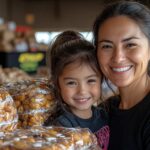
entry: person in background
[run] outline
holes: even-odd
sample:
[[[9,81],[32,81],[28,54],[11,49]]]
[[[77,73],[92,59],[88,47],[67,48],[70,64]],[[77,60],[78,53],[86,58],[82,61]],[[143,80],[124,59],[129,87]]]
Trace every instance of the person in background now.
[[[55,96],[57,103],[57,110],[49,118],[45,123],[46,126],[50,125],[54,125],[66,127],[73,127],[90,128],[91,132],[95,133],[98,139],[100,146],[103,150],[107,150],[109,140],[109,136],[108,117],[106,112],[101,108],[94,106],[94,104],[97,104],[100,98],[101,90],[101,75],[96,58],[96,54],[94,46],[89,42],[79,33],[71,30],[67,30],[59,34],[51,45],[48,51],[49,53],[48,55],[49,67],[51,71],[51,80],[54,86]]]
[[[150,78],[148,74],[148,70],[150,57],[150,10],[145,6],[137,2],[127,1],[119,1],[111,4],[108,4],[96,19],[93,26],[94,44],[96,48],[98,61],[101,69],[106,79],[111,81],[114,85],[118,87],[119,91],[119,95],[112,97],[106,102],[108,106],[109,115],[110,137],[109,150],[150,150]]]

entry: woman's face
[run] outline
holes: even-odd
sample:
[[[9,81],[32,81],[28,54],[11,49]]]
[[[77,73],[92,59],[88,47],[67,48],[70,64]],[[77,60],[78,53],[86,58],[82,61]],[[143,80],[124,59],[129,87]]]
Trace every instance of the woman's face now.
[[[149,51],[150,49],[148,40],[138,25],[135,21],[125,16],[116,16],[118,17],[114,17],[110,18],[103,23],[99,30],[98,37],[98,44],[97,55],[99,63],[103,72],[108,79],[113,82],[116,86],[121,87],[125,87],[133,83],[137,84],[136,83],[145,77],[146,77],[147,73],[147,69],[148,63],[150,56]]]

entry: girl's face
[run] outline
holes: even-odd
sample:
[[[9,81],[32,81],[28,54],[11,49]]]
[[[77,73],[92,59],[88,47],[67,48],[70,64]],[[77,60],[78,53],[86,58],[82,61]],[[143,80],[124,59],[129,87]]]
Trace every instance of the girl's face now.
[[[131,19],[125,16],[119,16],[111,18],[110,18],[103,23],[99,30],[98,37],[98,45],[97,56],[102,70],[106,77],[112,81],[116,86],[121,87],[125,87],[133,83],[137,84],[135,83],[142,81],[147,74],[147,68],[150,57],[149,51],[150,49],[148,40],[141,30],[137,23]]]
[[[75,62],[66,66],[63,71],[59,78],[59,81],[60,93],[65,103],[67,103],[70,107],[71,111],[76,115],[82,118],[86,118],[91,117],[91,106],[96,102],[97,102],[100,97],[100,78],[93,70],[88,64],[80,64],[79,62]]]

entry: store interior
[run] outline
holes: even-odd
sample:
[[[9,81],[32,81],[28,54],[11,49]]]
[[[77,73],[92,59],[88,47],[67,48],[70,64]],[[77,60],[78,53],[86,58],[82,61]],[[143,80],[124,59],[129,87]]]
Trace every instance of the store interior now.
[[[1,69],[5,72],[5,68],[10,68],[16,67],[16,69],[20,69],[31,75],[39,73],[47,72],[46,63],[46,52],[48,47],[50,43],[58,34],[67,29],[71,29],[79,31],[87,40],[92,41],[92,24],[94,20],[99,13],[101,9],[106,4],[110,2],[109,0],[75,0],[77,1],[69,0],[0,0],[0,61]],[[149,0],[141,1],[141,2],[149,6]],[[32,59],[39,56],[39,59]],[[46,71],[43,71],[45,67]],[[40,76],[40,74],[37,75]]]
[[[67,29],[71,29],[76,30],[83,34],[86,39],[90,41],[92,40],[92,35],[91,30],[93,21],[99,12],[103,4],[103,1],[94,0],[92,1],[88,0],[85,2],[84,0],[80,1],[58,0],[0,0],[0,53],[0,59],[1,69],[3,73],[7,72],[6,69],[13,70],[9,72],[14,72],[14,70],[18,70],[23,71],[29,75],[36,76],[47,76],[48,72],[46,66],[46,52],[49,45],[53,38],[57,35],[63,31]],[[18,80],[19,78],[14,77],[14,80]],[[40,57],[38,60],[33,58]],[[5,80],[1,78],[2,82]],[[8,79],[8,76],[5,77]],[[43,74],[46,73],[46,75]]]
[[[34,146],[33,150],[60,150],[59,147],[52,147],[57,145],[55,143],[65,146],[69,149],[72,143],[77,147],[77,150],[82,150],[82,148],[90,147],[95,141],[91,133],[85,129],[85,130],[80,131],[80,129],[74,130],[69,130],[62,128],[42,128],[37,125],[42,125],[42,124],[47,116],[47,112],[49,113],[55,109],[55,104],[52,97],[53,90],[48,83],[50,83],[50,76],[49,69],[47,66],[46,58],[47,50],[52,40],[61,32],[68,29],[72,29],[80,32],[87,40],[92,42],[92,24],[98,14],[105,4],[117,0],[0,0],[0,77],[0,86],[6,89],[9,92],[3,91],[0,87],[0,95],[3,95],[5,100],[3,113],[6,112],[7,116],[2,119],[0,124],[0,130],[4,131],[12,131],[17,128],[24,128],[34,126],[32,130],[30,128],[19,130],[12,134],[1,134],[0,145],[4,141],[11,142],[11,146],[6,144],[4,147],[0,148],[0,150],[27,150],[23,148],[30,149],[29,145]],[[104,85],[105,97],[106,98],[114,94],[108,89],[107,85]],[[17,113],[9,96],[13,98],[17,107],[19,118],[19,125],[15,122],[18,118]],[[38,96],[43,99],[43,103],[38,104],[36,100]],[[150,0],[141,1],[142,3],[150,7]],[[38,89],[43,90],[44,95],[38,94],[34,91]],[[72,142],[65,143],[64,138]],[[23,102],[27,99],[30,99],[31,95],[31,101]],[[13,149],[13,145],[17,144],[17,148]],[[5,125],[10,121],[11,125]],[[113,85],[114,90],[118,90]],[[33,116],[33,110],[36,110]],[[47,143],[51,143],[51,147]],[[38,115],[39,111],[43,113],[39,114]],[[4,126],[1,125],[4,121]],[[50,99],[46,98],[50,96]],[[9,109],[7,109],[9,105]]]

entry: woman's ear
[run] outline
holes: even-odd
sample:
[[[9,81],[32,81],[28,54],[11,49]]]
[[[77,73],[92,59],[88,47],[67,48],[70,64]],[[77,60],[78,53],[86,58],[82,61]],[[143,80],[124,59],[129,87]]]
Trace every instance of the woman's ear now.
[[[149,62],[150,60],[150,42],[149,44],[148,54],[149,56]]]
[[[147,68],[148,72],[149,77],[150,75],[150,60],[148,62],[148,66]]]

